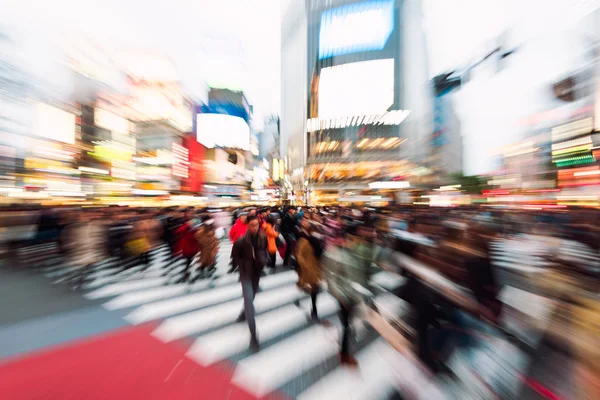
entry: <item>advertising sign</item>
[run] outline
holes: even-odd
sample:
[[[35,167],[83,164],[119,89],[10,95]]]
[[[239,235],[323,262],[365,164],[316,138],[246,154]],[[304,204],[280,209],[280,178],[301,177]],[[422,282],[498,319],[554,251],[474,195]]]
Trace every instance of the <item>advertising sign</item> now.
[[[182,179],[181,186],[182,190],[188,192],[197,193],[201,192],[204,179],[204,172],[203,163],[205,152],[205,148],[199,143],[193,135],[189,135],[183,138],[183,146],[189,150],[189,173],[187,178]]]
[[[394,104],[394,58],[358,62],[323,68],[320,74],[318,93],[318,115],[320,119],[357,116],[362,115],[384,113]]]
[[[196,135],[198,142],[208,148],[220,147],[241,149],[247,151],[250,145],[250,128],[244,119],[230,115],[216,114],[198,114],[196,117],[197,121],[196,126]]]
[[[394,0],[371,0],[335,8],[324,12],[321,16],[321,22],[319,36],[319,59],[364,51],[380,50],[384,48],[394,28]]]
[[[75,144],[75,132],[76,120],[75,115],[43,103],[36,103],[34,107],[34,112],[33,131],[34,135],[44,138],[70,144]]]

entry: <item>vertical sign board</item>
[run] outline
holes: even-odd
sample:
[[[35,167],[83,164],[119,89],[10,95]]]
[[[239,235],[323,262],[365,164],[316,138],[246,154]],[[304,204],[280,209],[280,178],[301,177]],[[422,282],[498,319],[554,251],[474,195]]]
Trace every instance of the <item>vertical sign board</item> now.
[[[204,167],[203,163],[205,155],[205,148],[202,144],[198,143],[194,135],[190,134],[183,138],[183,146],[188,149],[189,159],[188,177],[182,179],[182,190],[187,192],[196,193],[200,193],[202,189],[202,185],[204,180]]]

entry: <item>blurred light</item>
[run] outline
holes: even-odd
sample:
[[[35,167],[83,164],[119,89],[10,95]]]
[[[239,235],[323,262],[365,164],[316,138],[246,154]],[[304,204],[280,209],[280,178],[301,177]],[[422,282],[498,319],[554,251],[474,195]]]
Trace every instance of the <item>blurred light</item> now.
[[[571,157],[554,161],[559,167],[584,164],[595,162],[595,158],[591,155],[589,155],[585,156]]]
[[[107,170],[100,169],[81,166],[77,169],[82,172],[85,172],[93,174],[108,175],[110,172]]]
[[[401,189],[408,188],[410,187],[410,183],[406,181],[392,181],[390,182],[383,181],[379,182],[373,182],[369,183],[369,187],[372,189]]]
[[[204,185],[205,188],[214,189],[218,188],[217,187],[213,185]]]
[[[518,151],[506,154],[505,153],[505,157],[511,157],[528,154],[538,151],[541,148],[537,147],[536,148],[526,149],[527,150]]]
[[[596,195],[566,195],[562,196],[556,196],[557,201],[558,200],[596,200],[600,197]]]
[[[516,183],[517,179],[515,178],[507,178],[503,179],[499,179],[491,180],[486,183],[489,185],[500,185],[507,184]]]
[[[455,184],[457,185],[450,185],[442,186],[436,189],[432,189],[435,191],[455,191],[462,187],[461,186],[460,184]]]
[[[577,176],[583,176],[596,175],[600,175],[600,170],[594,170],[592,171],[576,172],[572,175]]]
[[[576,121],[559,126],[552,129],[552,141],[556,142],[568,139],[575,136],[581,135],[586,133],[590,133],[593,129],[593,122],[592,118],[587,118],[580,120]]]
[[[509,195],[510,193],[510,191],[506,190],[482,190],[482,194],[485,195]]]
[[[527,190],[526,193],[537,193],[554,192],[559,192],[562,190],[560,189],[535,189],[531,190]]]
[[[160,190],[150,190],[134,189],[131,194],[138,195],[144,195],[153,196],[164,195],[168,195],[169,193],[168,191]]]
[[[590,142],[590,144],[571,147],[564,148],[559,150],[555,150],[551,152],[553,156],[564,154],[574,153],[577,152],[588,151],[592,149],[592,145]]]
[[[350,126],[373,125],[399,125],[407,118],[410,113],[410,110],[393,110],[388,112],[365,115],[359,115],[349,118],[341,118],[337,117],[332,119],[324,118],[316,118],[308,119],[306,125],[307,132],[311,132],[335,128],[345,128]]]
[[[48,192],[49,195],[56,197],[85,197],[86,193],[81,192],[63,191],[54,191],[52,192]]]
[[[585,137],[555,144],[552,145],[552,151],[557,150],[564,149],[569,147],[582,145],[587,144],[592,144],[592,140],[590,135]]]

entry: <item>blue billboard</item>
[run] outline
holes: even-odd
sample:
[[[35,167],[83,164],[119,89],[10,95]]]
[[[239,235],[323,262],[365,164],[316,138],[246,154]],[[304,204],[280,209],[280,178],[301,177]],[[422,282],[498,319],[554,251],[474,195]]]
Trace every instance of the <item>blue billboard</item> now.
[[[319,59],[364,51],[383,50],[394,29],[394,0],[370,0],[362,2],[330,9],[322,13],[319,34]]]

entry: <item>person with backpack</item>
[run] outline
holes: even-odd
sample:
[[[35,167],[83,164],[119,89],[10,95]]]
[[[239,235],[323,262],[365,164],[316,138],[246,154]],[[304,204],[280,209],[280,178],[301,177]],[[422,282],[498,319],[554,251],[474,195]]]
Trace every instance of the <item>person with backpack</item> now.
[[[298,266],[297,272],[299,278],[297,284],[298,287],[310,293],[312,306],[311,317],[314,321],[319,321],[316,303],[322,277],[322,270],[320,260],[323,250],[323,245],[320,239],[313,235],[313,227],[308,219],[303,219],[301,223],[301,228],[296,247],[296,258]]]

